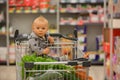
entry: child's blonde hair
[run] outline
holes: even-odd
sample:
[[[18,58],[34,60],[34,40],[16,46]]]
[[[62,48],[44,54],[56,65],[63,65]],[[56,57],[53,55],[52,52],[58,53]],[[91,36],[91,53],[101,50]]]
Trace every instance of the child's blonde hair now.
[[[45,17],[41,16],[37,17],[33,22],[32,27],[37,24],[45,24],[48,28],[48,21]]]

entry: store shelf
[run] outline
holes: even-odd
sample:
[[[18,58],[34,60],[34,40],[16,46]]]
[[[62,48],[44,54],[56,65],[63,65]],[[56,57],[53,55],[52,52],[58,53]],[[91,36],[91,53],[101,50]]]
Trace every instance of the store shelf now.
[[[6,36],[7,34],[7,32],[0,32],[0,35],[2,35]],[[13,33],[8,33],[10,35]]]
[[[83,14],[81,15],[85,14],[83,15],[89,15],[89,13],[95,13],[95,14],[100,11],[96,10],[74,10],[76,11],[72,10],[69,11],[67,10],[68,11],[64,10],[66,11],[60,10],[60,13],[63,14]]]
[[[2,35],[6,36],[7,33],[4,32],[0,32],[0,35]]]
[[[88,4],[94,5],[98,4],[96,5],[101,4],[103,4],[103,1],[99,1],[101,2],[60,2],[60,4],[76,4],[74,5],[79,4]]]
[[[0,61],[0,65],[7,65],[7,62],[5,61]]]
[[[105,23],[101,22],[92,22],[94,23],[90,22],[92,23],[85,23],[84,25],[94,26],[98,27],[98,25],[102,27],[103,27],[103,24]]]
[[[0,61],[0,65],[7,65],[7,61]],[[9,63],[9,65],[16,65],[15,61],[14,63]]]
[[[7,10],[6,12],[7,8],[7,0],[0,0],[0,65],[7,65],[7,34],[5,32],[7,28]]]
[[[91,38],[92,41],[87,41],[87,50],[90,51],[92,50],[93,51],[97,50],[95,48],[96,42],[95,44],[94,40],[95,42],[94,37],[96,38],[96,36],[101,35],[102,35],[102,29],[104,25],[104,0],[89,0],[91,1],[82,0],[84,1],[80,0],[81,1],[77,0],[72,1],[66,0],[62,0],[59,2],[60,8],[59,14],[60,16],[60,25],[59,23],[60,28],[65,28],[72,27],[71,29],[73,29],[73,27],[79,26],[87,26],[87,32],[86,30],[87,36],[87,40],[91,40],[90,39],[88,39],[92,37],[92,40]],[[96,31],[99,31],[97,32],[93,29],[101,29]],[[88,45],[92,45],[91,46],[90,48],[91,48],[90,50]],[[97,34],[95,34],[91,32],[95,32]],[[59,30],[63,31],[62,29]],[[71,16],[72,15],[74,16]],[[93,44],[94,43],[94,46]]]
[[[48,14],[48,13],[51,14],[55,14],[56,12],[45,11],[43,12],[39,10],[9,10],[9,13],[18,13],[16,14],[21,13],[35,13]]]
[[[83,26],[83,25],[96,26],[97,28],[97,25],[102,26],[103,26],[103,22],[99,23],[100,22],[96,23],[98,22],[95,22],[91,23],[85,23],[81,25],[77,24],[79,25],[75,24],[60,24],[60,26]]]
[[[10,65],[16,65],[16,63],[10,63]]]
[[[115,13],[117,14],[113,14],[113,18],[116,19],[120,19],[120,13]],[[108,14],[108,18],[112,17],[111,16],[111,14]]]
[[[64,12],[60,11],[61,14],[88,14],[90,13],[86,10],[84,11],[71,11],[67,12],[67,11]]]
[[[0,26],[4,26],[6,23],[7,22],[4,21],[0,22]]]

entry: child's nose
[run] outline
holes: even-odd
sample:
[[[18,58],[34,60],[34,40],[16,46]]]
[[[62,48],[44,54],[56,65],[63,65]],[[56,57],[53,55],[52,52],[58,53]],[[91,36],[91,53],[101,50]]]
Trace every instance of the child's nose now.
[[[39,30],[40,31],[42,31],[41,27]]]

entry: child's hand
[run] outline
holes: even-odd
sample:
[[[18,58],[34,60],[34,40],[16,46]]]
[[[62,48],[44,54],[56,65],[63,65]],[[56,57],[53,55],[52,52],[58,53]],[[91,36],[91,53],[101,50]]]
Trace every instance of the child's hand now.
[[[48,36],[48,39],[51,45],[52,44],[54,43],[54,38],[50,36]]]
[[[43,54],[47,54],[51,51],[50,50],[49,48],[45,48],[43,51]]]

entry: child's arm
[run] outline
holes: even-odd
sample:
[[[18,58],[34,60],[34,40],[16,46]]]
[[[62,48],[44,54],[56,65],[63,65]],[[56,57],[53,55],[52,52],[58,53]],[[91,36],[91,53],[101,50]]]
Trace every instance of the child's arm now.
[[[37,39],[32,38],[30,39],[29,40],[29,46],[31,50],[31,52],[34,52],[38,54],[39,55],[44,54],[48,54],[50,50],[48,47],[43,49],[43,48],[38,46],[38,41],[35,40]]]
[[[48,36],[48,41],[49,39],[50,44],[54,44],[54,38],[50,36]]]

